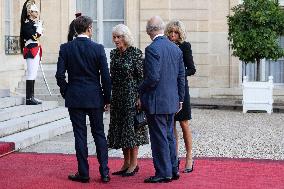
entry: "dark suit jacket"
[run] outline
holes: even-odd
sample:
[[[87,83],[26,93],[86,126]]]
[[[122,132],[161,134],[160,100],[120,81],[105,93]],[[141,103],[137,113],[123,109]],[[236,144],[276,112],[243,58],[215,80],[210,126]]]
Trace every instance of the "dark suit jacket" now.
[[[70,42],[61,45],[60,47],[59,56],[57,64],[57,71],[55,76],[57,80],[57,84],[60,88],[60,92],[65,99],[65,106],[72,108],[98,108],[102,107],[106,104],[110,104],[111,90],[111,84],[107,61],[103,45],[101,45],[91,41],[89,38],[82,37],[78,37]],[[65,74],[66,70],[68,74],[68,83],[67,83]]]
[[[179,107],[179,102],[183,102],[184,97],[185,83],[185,72],[182,52],[178,47],[164,36],[155,38],[155,40],[145,49],[144,76],[144,80],[140,86],[139,90],[141,98],[142,108],[145,109],[148,114],[169,114],[176,113]]]

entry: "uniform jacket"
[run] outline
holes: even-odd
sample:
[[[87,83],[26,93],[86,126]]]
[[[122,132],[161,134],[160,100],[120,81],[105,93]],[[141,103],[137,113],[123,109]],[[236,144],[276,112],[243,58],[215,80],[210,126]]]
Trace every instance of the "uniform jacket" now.
[[[42,53],[41,46],[40,48],[38,42],[41,35],[42,34],[37,33],[37,29],[34,21],[30,19],[26,19],[25,23],[23,24],[22,31],[22,35],[24,39],[24,43],[25,42],[29,40],[33,41],[24,47],[23,53],[24,59],[30,58],[34,58],[38,52],[39,50],[40,52],[40,58]]]
[[[33,20],[29,19],[27,19],[24,24],[23,27],[22,32],[24,40],[26,41],[30,39],[36,42],[36,44],[38,40],[41,35],[38,32],[37,34],[37,29],[35,25],[35,22]]]

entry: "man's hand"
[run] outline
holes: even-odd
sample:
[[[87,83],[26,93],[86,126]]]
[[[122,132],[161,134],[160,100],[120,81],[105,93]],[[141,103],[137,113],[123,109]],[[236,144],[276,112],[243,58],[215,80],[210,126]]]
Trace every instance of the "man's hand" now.
[[[106,104],[104,107],[105,112],[106,111],[109,111],[110,109],[110,104]]]
[[[177,115],[178,111],[179,113],[182,108],[183,102],[180,102],[179,104],[179,108],[177,112],[176,113]]]

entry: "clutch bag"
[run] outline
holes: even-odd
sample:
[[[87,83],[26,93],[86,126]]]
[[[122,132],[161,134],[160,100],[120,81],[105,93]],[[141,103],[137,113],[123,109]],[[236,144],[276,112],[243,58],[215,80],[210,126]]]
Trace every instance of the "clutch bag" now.
[[[135,130],[137,130],[147,125],[147,121],[146,116],[144,111],[136,111],[136,115],[134,117],[134,126]]]

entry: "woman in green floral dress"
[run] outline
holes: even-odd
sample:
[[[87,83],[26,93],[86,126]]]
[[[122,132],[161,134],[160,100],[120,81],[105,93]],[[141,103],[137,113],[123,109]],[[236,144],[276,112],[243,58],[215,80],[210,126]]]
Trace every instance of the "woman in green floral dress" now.
[[[108,134],[108,142],[109,148],[118,149],[122,148],[124,158],[124,162],[120,170],[113,173],[113,175],[132,176],[136,174],[139,168],[137,162],[138,149],[140,145],[149,144],[147,128],[145,127],[138,130],[134,130],[134,116],[136,113],[136,105],[139,100],[138,91],[138,87],[143,77],[143,70],[142,53],[140,49],[132,46],[133,42],[133,38],[130,31],[126,25],[120,24],[113,28],[112,37],[113,35],[113,41],[117,48],[111,51],[110,56],[111,60],[110,65],[110,70],[112,82],[112,96],[110,114],[110,122]]]

